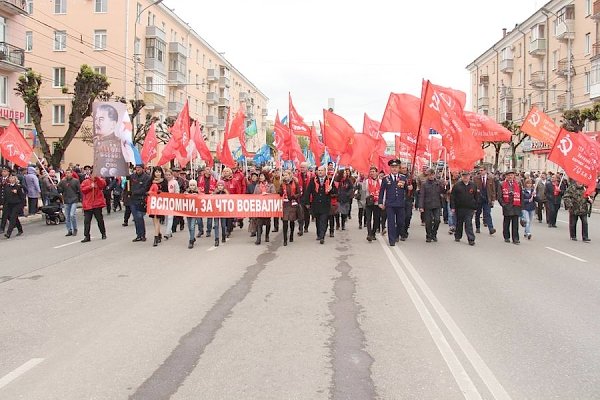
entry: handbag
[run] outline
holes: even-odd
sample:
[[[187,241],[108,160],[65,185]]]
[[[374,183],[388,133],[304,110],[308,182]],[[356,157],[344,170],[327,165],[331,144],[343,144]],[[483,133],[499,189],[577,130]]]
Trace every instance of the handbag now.
[[[365,202],[366,206],[373,206],[375,204],[374,197],[371,195],[370,195],[366,197]]]

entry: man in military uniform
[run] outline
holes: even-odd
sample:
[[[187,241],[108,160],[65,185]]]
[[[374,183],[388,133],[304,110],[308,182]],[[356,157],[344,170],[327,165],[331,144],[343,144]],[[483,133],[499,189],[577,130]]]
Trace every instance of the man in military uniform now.
[[[389,160],[388,164],[391,168],[391,173],[382,179],[378,202],[380,208],[386,211],[388,230],[388,238],[390,246],[394,246],[399,239],[400,234],[403,230],[405,221],[405,201],[407,189],[407,177],[399,173],[401,164],[399,159]]]

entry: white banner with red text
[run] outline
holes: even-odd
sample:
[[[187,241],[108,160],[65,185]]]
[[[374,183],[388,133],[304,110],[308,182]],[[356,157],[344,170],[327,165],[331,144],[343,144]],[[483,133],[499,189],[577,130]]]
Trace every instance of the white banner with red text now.
[[[173,215],[189,217],[246,218],[259,218],[282,217],[283,211],[282,197],[276,194],[254,195],[222,195],[188,194],[161,193],[154,195],[149,195],[147,199],[147,213],[151,215]]]

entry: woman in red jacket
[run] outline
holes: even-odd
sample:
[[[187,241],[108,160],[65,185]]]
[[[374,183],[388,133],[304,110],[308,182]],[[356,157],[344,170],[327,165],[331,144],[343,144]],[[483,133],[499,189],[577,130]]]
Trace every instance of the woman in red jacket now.
[[[80,242],[85,243],[91,241],[90,232],[92,216],[97,220],[98,226],[103,240],[106,239],[106,231],[102,213],[102,209],[106,206],[106,201],[102,190],[106,187],[106,182],[103,178],[99,177],[92,173],[92,175],[84,180],[81,185],[81,191],[83,196],[82,205],[84,212],[84,239]]]

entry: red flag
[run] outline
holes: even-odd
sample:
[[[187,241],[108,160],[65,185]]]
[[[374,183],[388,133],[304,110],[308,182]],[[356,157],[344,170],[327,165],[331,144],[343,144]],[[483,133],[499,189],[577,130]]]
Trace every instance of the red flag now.
[[[176,157],[176,142],[172,140],[169,140],[169,141],[165,146],[162,151],[161,156],[159,160],[156,165],[160,166],[163,165],[172,160]]]
[[[156,137],[155,125],[154,121],[150,126],[146,134],[141,152],[141,159],[144,164],[148,163],[155,158],[158,154],[157,149],[158,141]]]
[[[276,119],[274,125],[274,146],[278,151],[279,155],[282,159],[286,160],[290,159],[290,147],[291,143],[290,139],[291,135],[289,129],[286,125],[282,124],[279,118],[278,111],[276,114]]]
[[[292,103],[291,94],[289,94],[289,114],[288,118],[289,122],[289,126],[291,133],[296,135],[303,136],[310,136],[310,127],[306,124],[301,116],[297,112],[295,108]]]
[[[174,140],[174,147],[176,155],[179,158],[185,159],[188,157],[187,153],[187,149],[190,139],[190,123],[188,103],[187,100],[184,106],[170,130],[171,136],[170,142]]]
[[[27,166],[34,150],[31,147],[26,141],[19,129],[11,119],[8,127],[4,128],[0,135],[0,152],[3,157],[17,165],[23,167]]]
[[[247,150],[246,145],[245,130],[246,132],[245,122],[246,116],[243,110],[243,107],[240,107],[230,124],[228,131],[225,131],[225,138],[228,139],[238,138],[240,145],[242,149],[242,154],[246,157],[250,156]]]
[[[212,167],[214,164],[214,160],[212,155],[202,135],[202,132],[200,128],[200,125],[196,122],[193,126],[191,130],[191,138],[200,156],[206,163],[208,165]]]
[[[569,132],[561,128],[553,147],[549,155],[549,159],[562,167],[567,175],[574,180],[587,186],[586,195],[589,195],[595,191],[595,187],[598,167],[598,151],[591,139],[580,133],[575,133]]]
[[[401,140],[401,136],[396,134],[395,139],[395,155],[402,160],[411,161],[414,153],[414,147],[409,145]]]
[[[310,151],[313,153],[315,161],[317,167],[320,166],[320,161],[322,157],[325,150],[325,146],[319,139],[315,129],[314,124],[311,129],[310,141],[309,146]]]
[[[391,168],[388,164],[389,161],[396,158],[396,156],[395,155],[387,156],[381,156],[381,154],[378,158],[379,163],[377,166],[379,171],[383,171],[385,174],[389,174],[391,172]]]
[[[424,81],[422,95],[422,126],[435,129],[442,137],[443,145],[447,150],[449,167],[453,170],[470,170],[477,161],[483,158],[484,154],[480,144],[474,138],[463,111],[466,95],[462,92],[433,84],[428,81]]]
[[[520,128],[524,132],[530,136],[542,142],[553,146],[559,133],[560,129],[548,115],[537,109],[534,105],[531,109]]]
[[[289,159],[298,163],[306,161],[300,145],[297,138],[293,135],[290,135],[289,138],[290,142],[290,146]]]
[[[413,155],[416,151],[415,146],[419,142],[419,151],[424,151],[426,146],[425,141],[428,135],[428,129],[422,129],[422,136],[417,138],[419,126],[421,99],[409,94],[401,94],[391,93],[382,120],[380,127],[380,132],[399,132],[400,136],[399,140],[405,143],[409,146],[409,150]],[[412,154],[409,159],[413,158]]]
[[[330,111],[324,109],[324,122],[323,141],[331,156],[336,157],[348,152],[349,147],[352,146],[352,142],[354,138],[355,130],[346,120]]]
[[[428,143],[427,150],[432,156],[432,160],[434,161],[438,161],[440,157],[442,148],[443,148],[442,143],[442,139],[438,137],[432,136],[434,135],[429,135],[429,139]]]
[[[474,113],[475,112],[463,111],[466,117],[472,130],[474,138],[479,142],[510,142],[512,137],[512,132],[488,116],[486,115]]]
[[[363,133],[369,136],[375,140],[375,145],[377,154],[384,155],[387,147],[387,144],[381,133],[380,128],[380,122],[370,119],[366,113],[364,113],[363,128]]]
[[[236,163],[229,148],[228,139],[225,138],[223,144],[218,144],[216,152],[217,153],[217,157],[222,164],[228,167],[233,167]]]
[[[379,153],[377,153],[377,141],[370,136],[365,134],[354,134],[354,137],[352,141],[352,145],[349,149],[348,152],[343,154],[340,159],[340,164],[352,166],[356,170],[367,175],[371,166],[374,165],[378,166],[379,162]]]

